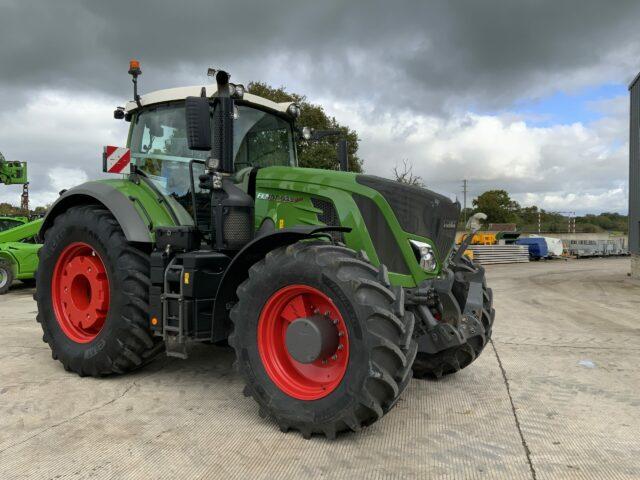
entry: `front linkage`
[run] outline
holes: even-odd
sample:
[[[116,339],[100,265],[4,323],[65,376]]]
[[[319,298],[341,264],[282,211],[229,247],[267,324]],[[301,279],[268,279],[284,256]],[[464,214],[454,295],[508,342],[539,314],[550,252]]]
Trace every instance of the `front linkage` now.
[[[419,349],[413,368],[415,378],[438,377],[456,372],[472,363],[479,355],[491,337],[495,311],[492,307],[492,290],[486,286],[484,267],[475,264],[465,256],[453,256],[451,262],[438,277],[426,280],[415,289],[406,289],[406,308],[415,314],[416,320],[415,336]]]

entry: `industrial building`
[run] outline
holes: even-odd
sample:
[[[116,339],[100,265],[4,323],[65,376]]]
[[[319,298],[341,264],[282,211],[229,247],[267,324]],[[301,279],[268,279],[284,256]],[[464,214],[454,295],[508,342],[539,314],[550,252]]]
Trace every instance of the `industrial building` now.
[[[629,167],[629,248],[631,255],[631,273],[633,277],[640,279],[640,72],[634,79],[629,86],[630,94],[630,108]]]

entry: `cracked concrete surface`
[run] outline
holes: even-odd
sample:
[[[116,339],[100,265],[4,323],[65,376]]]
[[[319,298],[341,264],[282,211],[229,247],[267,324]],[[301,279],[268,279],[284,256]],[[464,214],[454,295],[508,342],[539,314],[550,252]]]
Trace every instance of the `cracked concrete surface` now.
[[[439,382],[413,381],[395,409],[380,422],[358,434],[343,435],[333,443],[317,437],[306,442],[297,433],[282,434],[271,421],[259,418],[255,402],[242,396],[242,383],[232,369],[233,353],[223,348],[198,346],[187,361],[162,358],[134,374],[104,379],[78,378],[53,361],[35,319],[32,291],[18,286],[0,302],[0,478],[316,478],[558,478],[640,478],[640,284],[627,278],[630,260],[624,258],[493,266],[487,272],[494,291],[497,311],[494,342],[470,368]]]

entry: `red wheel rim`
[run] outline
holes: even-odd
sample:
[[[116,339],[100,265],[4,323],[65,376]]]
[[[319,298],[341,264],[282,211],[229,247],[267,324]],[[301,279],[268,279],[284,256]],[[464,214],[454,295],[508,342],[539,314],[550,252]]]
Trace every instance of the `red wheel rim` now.
[[[68,338],[78,343],[88,343],[95,339],[101,331],[105,322],[109,306],[109,283],[105,266],[97,252],[87,244],[80,241],[69,245],[63,250],[58,259],[54,268],[51,288],[53,309],[60,328]]]
[[[349,357],[349,344],[347,327],[339,311],[330,298],[320,291],[312,287],[304,285],[292,285],[283,288],[274,293],[265,304],[259,318],[257,333],[258,350],[265,369],[268,375],[278,388],[291,397],[302,400],[315,400],[325,397],[338,387],[346,371]],[[337,330],[340,340],[338,348],[326,358],[319,359],[312,363],[304,364],[293,359],[286,348],[286,329],[295,319],[323,314],[330,319]]]

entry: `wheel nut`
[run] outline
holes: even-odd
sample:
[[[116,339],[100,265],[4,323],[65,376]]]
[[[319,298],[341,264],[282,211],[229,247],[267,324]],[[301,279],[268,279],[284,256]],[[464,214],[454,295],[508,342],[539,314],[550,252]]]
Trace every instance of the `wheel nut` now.
[[[341,343],[338,347],[338,350],[343,350],[344,347]]]
[[[330,358],[335,361],[336,359],[337,361],[337,355],[335,354]]]

